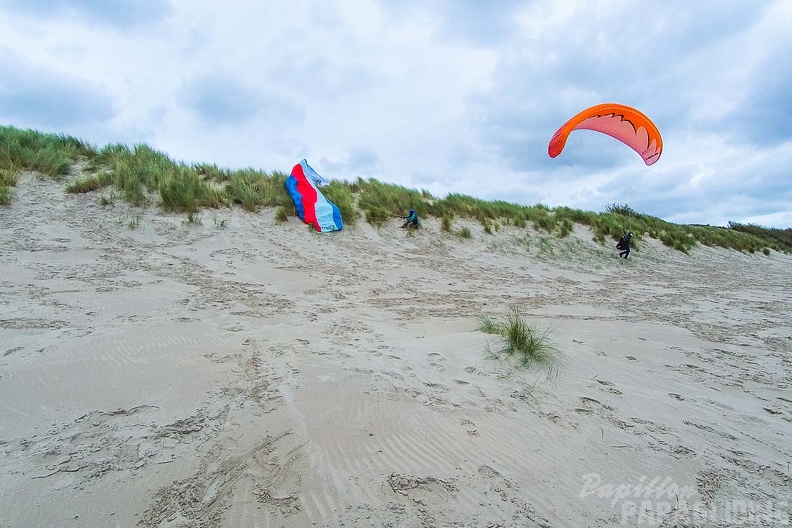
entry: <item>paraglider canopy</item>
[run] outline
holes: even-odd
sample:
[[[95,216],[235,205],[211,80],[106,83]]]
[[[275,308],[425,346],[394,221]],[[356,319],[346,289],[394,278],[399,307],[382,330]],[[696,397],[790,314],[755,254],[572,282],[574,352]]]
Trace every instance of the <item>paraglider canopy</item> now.
[[[615,103],[606,103],[593,106],[577,114],[564,124],[553,136],[548,147],[548,154],[553,158],[559,155],[564,148],[568,136],[573,130],[586,129],[601,132],[619,140],[633,149],[642,157],[647,166],[654,164],[659,158],[662,152],[662,139],[658,129],[648,117],[636,109],[628,106]]]

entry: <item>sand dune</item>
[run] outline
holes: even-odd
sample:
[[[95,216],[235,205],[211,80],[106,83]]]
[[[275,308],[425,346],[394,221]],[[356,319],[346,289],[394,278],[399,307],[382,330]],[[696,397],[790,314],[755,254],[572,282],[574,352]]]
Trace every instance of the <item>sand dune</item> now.
[[[698,246],[687,256],[651,240],[642,241],[628,262],[617,258],[614,248],[598,246],[581,226],[566,240],[505,226],[489,236],[473,221],[469,241],[444,233],[432,218],[412,237],[393,223],[378,230],[364,223],[339,233],[319,235],[296,219],[277,225],[273,212],[203,211],[198,225],[158,210],[98,205],[95,195],[66,195],[61,185],[25,176],[11,206],[0,209],[0,527],[37,526],[287,526],[464,526],[583,527],[692,525],[695,511],[709,514],[712,526],[780,526],[792,523],[792,257],[773,252],[768,256]],[[501,317],[511,308],[519,308],[529,322],[549,331],[561,355],[554,368],[521,370],[486,356],[496,339],[477,330],[481,316]]]

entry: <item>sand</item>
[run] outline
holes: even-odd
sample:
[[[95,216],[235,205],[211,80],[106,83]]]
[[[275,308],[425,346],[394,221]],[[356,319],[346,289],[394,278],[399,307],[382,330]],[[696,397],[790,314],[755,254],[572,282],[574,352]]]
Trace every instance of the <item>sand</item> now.
[[[140,526],[144,527],[263,526],[417,526],[552,527],[689,526],[704,513],[712,526],[789,525],[792,508],[792,256],[698,247],[686,256],[651,239],[640,241],[628,262],[618,258],[616,249],[593,242],[591,232],[580,226],[565,240],[506,225],[487,235],[476,222],[456,221],[473,232],[469,240],[443,232],[433,218],[411,237],[394,221],[378,230],[364,222],[338,233],[317,234],[296,218],[277,224],[273,209],[250,214],[237,208],[201,212],[198,224],[156,209],[98,205],[97,194],[66,195],[61,184],[24,175],[10,205],[0,209],[0,526]],[[482,316],[501,318],[511,309],[519,309],[528,323],[547,333],[559,352],[555,366],[519,369],[486,353],[499,347],[498,337],[478,331]]]

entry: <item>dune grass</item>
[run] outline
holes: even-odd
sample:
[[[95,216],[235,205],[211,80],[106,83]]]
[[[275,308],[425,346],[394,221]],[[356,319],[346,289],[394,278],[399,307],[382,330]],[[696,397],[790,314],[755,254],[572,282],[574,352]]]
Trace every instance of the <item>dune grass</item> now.
[[[353,226],[357,223],[357,219],[360,217],[360,213],[355,205],[355,199],[350,186],[342,182],[336,180],[321,189],[326,198],[336,205],[339,209],[343,221],[346,225]]]
[[[290,214],[289,210],[283,206],[278,206],[276,210],[275,219],[278,222],[284,222],[288,221]]]
[[[491,357],[499,359],[506,359],[514,361],[519,368],[529,368],[535,365],[551,369],[555,363],[558,355],[558,351],[552,342],[549,330],[539,330],[536,326],[528,324],[516,308],[512,308],[507,312],[505,322],[486,316],[481,319],[479,330],[486,333],[500,336],[502,340],[499,350],[494,350],[488,346],[488,353]]]
[[[465,227],[458,229],[455,234],[460,238],[465,239],[469,239],[473,236],[469,228]]]
[[[20,174],[19,169],[14,166],[11,166],[7,168],[0,168],[0,205],[10,205],[13,193],[12,188],[16,186]]]
[[[79,157],[90,157],[95,155],[95,150],[88,144],[72,137],[61,135],[43,133],[31,130],[23,130],[12,127],[4,126],[0,128],[0,168],[15,168],[33,171],[58,179],[68,174],[75,160]]]
[[[216,208],[237,205],[253,213],[264,207],[282,208],[294,215],[294,208],[285,186],[286,174],[278,171],[269,173],[251,168],[232,170],[205,163],[190,165],[172,160],[163,153],[142,144],[133,145],[113,144],[98,148],[72,137],[0,126],[0,205],[12,204],[14,187],[22,170],[63,181],[76,167],[79,176],[66,184],[67,193],[87,193],[112,188],[122,200],[141,207],[156,204],[168,210],[194,215],[203,208]],[[570,236],[576,224],[587,226],[593,231],[593,239],[601,244],[612,244],[626,231],[633,231],[637,246],[646,237],[658,239],[665,245],[686,253],[697,244],[729,248],[744,252],[769,254],[770,250],[792,253],[792,229],[783,230],[733,223],[726,227],[672,224],[659,218],[637,212],[625,204],[610,204],[602,214],[564,207],[550,208],[541,204],[528,206],[501,201],[488,201],[454,192],[443,198],[434,197],[426,190],[411,189],[370,178],[359,178],[352,182],[334,180],[322,190],[339,208],[346,225],[354,225],[359,218],[379,228],[413,208],[422,217],[441,218],[441,229],[462,238],[472,237],[469,228],[452,229],[452,222],[462,218],[475,219],[482,225],[485,234],[493,235],[506,225],[521,229],[528,227],[558,238]]]

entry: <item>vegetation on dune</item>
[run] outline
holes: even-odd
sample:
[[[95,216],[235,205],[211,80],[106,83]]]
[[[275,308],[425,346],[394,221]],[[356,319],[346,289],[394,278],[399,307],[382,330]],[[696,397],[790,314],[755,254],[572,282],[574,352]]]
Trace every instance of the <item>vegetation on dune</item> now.
[[[114,195],[136,206],[159,205],[168,211],[183,212],[192,218],[203,208],[217,208],[238,205],[251,213],[263,207],[276,207],[278,220],[296,213],[285,187],[286,174],[278,171],[268,173],[251,168],[236,170],[224,169],[211,164],[187,164],[175,162],[162,153],[142,144],[131,146],[113,143],[99,149],[73,137],[0,126],[0,205],[10,205],[13,200],[13,190],[22,171],[31,171],[41,176],[63,181],[74,172],[64,188],[71,193],[86,193],[111,188]],[[596,241],[603,244],[618,240],[625,230],[633,231],[637,247],[645,237],[654,238],[679,251],[687,252],[697,244],[768,254],[770,249],[787,253],[792,252],[792,229],[771,229],[760,226],[730,223],[728,227],[672,224],[656,217],[636,212],[627,205],[610,204],[602,214],[563,207],[549,208],[541,204],[527,206],[501,201],[487,201],[470,196],[454,193],[438,199],[427,191],[411,189],[370,178],[351,182],[333,181],[322,190],[339,208],[346,224],[353,225],[360,217],[378,228],[413,207],[422,218],[434,217],[440,219],[442,231],[464,238],[472,237],[469,227],[453,228],[460,218],[476,219],[486,234],[494,234],[503,226],[530,227],[561,238],[568,236],[576,223],[590,227]],[[105,193],[98,200],[110,203]]]
[[[0,167],[0,205],[8,205],[11,203],[12,193],[11,188],[16,186],[20,173],[19,169],[16,167]]]
[[[742,224],[734,222],[729,222],[728,229],[733,232],[741,232],[752,235],[756,238],[763,239],[769,238],[774,240],[787,251],[792,247],[792,228],[783,229],[773,228],[768,228],[752,224]],[[711,244],[715,246],[720,244]]]
[[[529,368],[534,365],[540,365],[551,369],[555,363],[559,353],[552,342],[548,330],[541,331],[535,326],[528,324],[515,307],[508,311],[505,321],[499,321],[487,316],[482,318],[479,330],[486,333],[500,336],[502,340],[500,348],[494,351],[489,345],[486,350],[490,356],[496,359],[508,359],[516,361],[516,366],[523,368]]]

